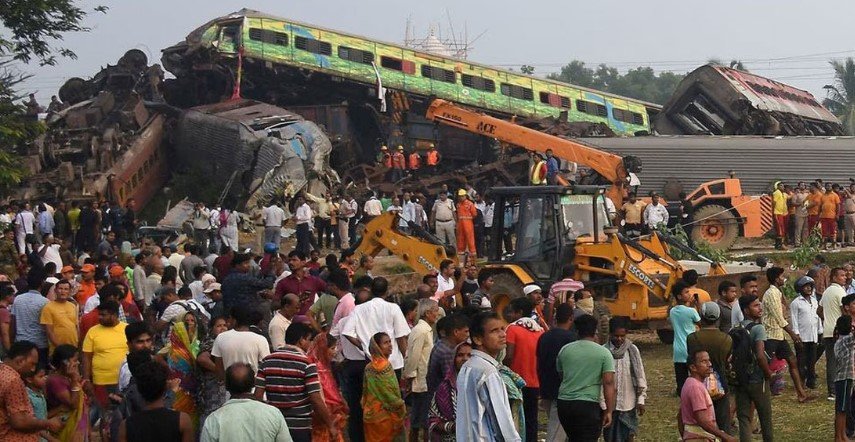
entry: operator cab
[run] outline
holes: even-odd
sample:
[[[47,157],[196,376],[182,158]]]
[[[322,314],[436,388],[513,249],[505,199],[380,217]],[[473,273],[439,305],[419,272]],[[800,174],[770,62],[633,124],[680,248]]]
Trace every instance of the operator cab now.
[[[607,240],[602,228],[610,226],[604,194],[604,187],[594,186],[528,186],[492,188],[488,193],[495,202],[494,220],[490,232],[492,240],[488,246],[488,257],[491,262],[511,263],[524,267],[538,280],[550,281],[560,273],[562,264],[572,261],[576,242],[598,242]]]

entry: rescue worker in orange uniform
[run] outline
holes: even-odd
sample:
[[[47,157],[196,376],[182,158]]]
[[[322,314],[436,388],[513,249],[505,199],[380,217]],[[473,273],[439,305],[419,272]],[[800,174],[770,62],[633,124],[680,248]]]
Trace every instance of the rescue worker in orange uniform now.
[[[441,158],[440,154],[436,149],[434,144],[430,144],[429,150],[428,150],[426,158],[426,167],[427,171],[431,174],[435,174],[439,162]]]
[[[460,189],[457,193],[458,197],[457,210],[457,229],[456,233],[457,239],[457,251],[460,256],[466,252],[471,256],[476,256],[476,246],[474,224],[475,219],[477,215],[477,209],[474,203],[469,199],[466,190]]]
[[[396,152],[392,156],[392,174],[391,178],[392,182],[397,182],[405,177],[406,163],[406,159],[404,154],[404,150],[403,146],[399,145]]]
[[[417,176],[419,170],[421,166],[421,158],[417,150],[413,147],[413,151],[409,154],[408,159],[408,168],[413,176]]]

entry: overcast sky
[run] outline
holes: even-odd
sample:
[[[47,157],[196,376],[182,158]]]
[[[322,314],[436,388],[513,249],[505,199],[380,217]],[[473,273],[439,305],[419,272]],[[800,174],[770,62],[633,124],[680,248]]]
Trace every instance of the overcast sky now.
[[[77,76],[88,78],[106,63],[114,64],[127,49],[138,48],[148,53],[151,61],[160,59],[160,50],[183,39],[188,32],[215,17],[246,7],[338,30],[401,44],[409,17],[420,36],[426,35],[430,24],[439,24],[447,35],[449,31],[449,16],[458,34],[467,26],[470,40],[483,33],[474,44],[468,59],[488,64],[516,68],[523,64],[534,65],[536,75],[546,75],[575,58],[592,65],[605,63],[623,70],[638,66],[685,73],[713,58],[742,60],[750,71],[805,89],[822,99],[825,95],[821,88],[834,80],[828,60],[855,56],[855,32],[851,22],[855,14],[855,2],[842,0],[817,0],[810,2],[791,0],[720,0],[713,2],[665,0],[630,1],[608,0],[587,1],[545,0],[510,1],[460,0],[407,1],[345,0],[236,1],[226,0],[162,1],[108,1],[96,2],[86,1],[86,5],[105,4],[111,8],[106,14],[92,14],[87,20],[92,32],[67,35],[64,45],[77,53],[78,60],[61,59],[57,67],[18,66],[35,76],[26,84],[27,92],[35,92],[44,105],[66,79]]]

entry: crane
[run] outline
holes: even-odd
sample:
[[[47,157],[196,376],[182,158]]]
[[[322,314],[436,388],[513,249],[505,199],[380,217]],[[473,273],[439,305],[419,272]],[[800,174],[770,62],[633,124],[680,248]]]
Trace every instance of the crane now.
[[[629,159],[591,147],[580,142],[555,136],[468,109],[442,99],[434,99],[427,108],[426,115],[427,119],[518,146],[533,152],[544,153],[551,149],[556,157],[589,167],[599,175],[611,188],[605,193],[617,207],[621,206],[626,195],[628,185],[636,186],[640,184],[635,174],[640,172],[640,161],[633,159],[637,166],[628,167]],[[567,181],[559,177],[559,184],[567,185]]]

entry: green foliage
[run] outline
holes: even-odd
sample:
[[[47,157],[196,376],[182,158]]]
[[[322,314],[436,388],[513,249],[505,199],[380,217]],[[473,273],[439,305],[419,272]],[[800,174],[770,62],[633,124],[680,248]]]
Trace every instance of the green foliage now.
[[[528,75],[533,75],[535,70],[536,69],[532,66],[528,65],[522,65],[520,69],[521,73]]]
[[[44,131],[44,124],[27,117],[23,105],[15,103],[21,98],[14,89],[27,78],[9,68],[10,60],[0,61],[0,188],[5,188],[20,183],[24,176],[24,171],[16,152],[22,149]]]
[[[792,264],[792,268],[797,269],[801,269],[806,267],[811,264],[814,258],[821,250],[823,242],[819,226],[816,226],[810,233],[810,235],[803,241],[799,247],[793,249],[791,253]]]
[[[586,67],[584,61],[574,60],[562,67],[560,72],[556,74],[550,74],[548,78],[555,80],[626,96],[633,98],[661,104],[667,102],[677,85],[683,78],[685,74],[677,74],[670,72],[661,72],[657,75],[651,67],[639,67],[622,74],[615,68],[602,64],[595,69]]]
[[[76,58],[75,53],[67,48],[59,46],[53,47],[54,42],[62,41],[64,33],[73,32],[85,32],[90,30],[81,23],[88,13],[73,0],[0,0],[0,17],[5,31],[12,35],[0,34],[0,55],[11,55],[16,59],[26,63],[35,58],[42,65],[56,65],[56,54],[63,57]],[[104,13],[108,9],[104,6],[96,6],[92,11]]]
[[[847,135],[855,135],[855,59],[848,58],[844,61],[839,61],[833,60],[830,62],[835,72],[835,79],[833,84],[824,86],[829,97],[823,100],[823,105],[840,118],[843,123],[845,131]]]

